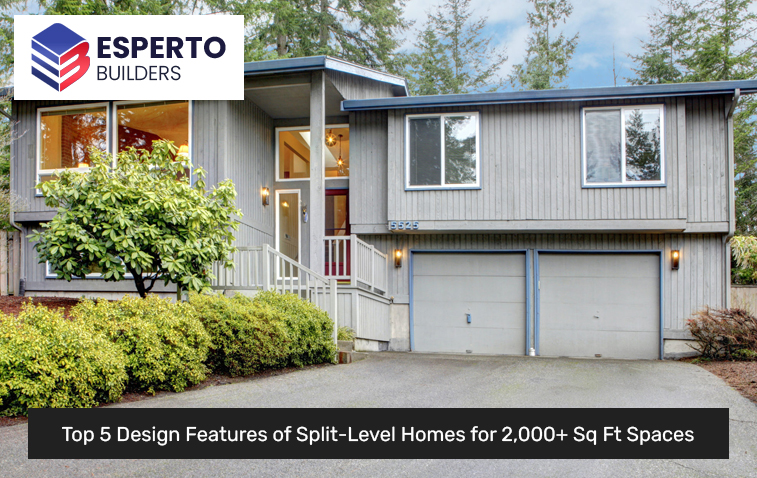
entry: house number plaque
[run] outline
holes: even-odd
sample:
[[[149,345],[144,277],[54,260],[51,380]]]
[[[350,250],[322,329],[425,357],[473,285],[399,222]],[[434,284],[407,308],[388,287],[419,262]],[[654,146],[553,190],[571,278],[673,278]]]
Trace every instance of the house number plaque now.
[[[389,230],[416,230],[420,229],[418,221],[390,221],[389,224]]]

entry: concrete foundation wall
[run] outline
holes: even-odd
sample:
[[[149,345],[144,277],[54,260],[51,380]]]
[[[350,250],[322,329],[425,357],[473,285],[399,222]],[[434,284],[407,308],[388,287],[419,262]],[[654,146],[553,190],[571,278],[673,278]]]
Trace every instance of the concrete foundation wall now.
[[[405,304],[392,304],[390,307],[390,315],[391,337],[389,344],[389,351],[410,351],[410,333],[409,310],[409,305]]]

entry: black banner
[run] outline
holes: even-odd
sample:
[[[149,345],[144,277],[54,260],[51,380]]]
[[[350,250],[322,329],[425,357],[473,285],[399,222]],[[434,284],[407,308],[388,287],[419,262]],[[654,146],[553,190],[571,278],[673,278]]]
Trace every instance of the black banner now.
[[[580,459],[697,458],[728,459],[729,412],[727,408],[717,409],[147,409],[104,408],[100,409],[33,409],[29,411],[29,459],[107,458],[111,459],[188,458],[424,458],[537,458]]]

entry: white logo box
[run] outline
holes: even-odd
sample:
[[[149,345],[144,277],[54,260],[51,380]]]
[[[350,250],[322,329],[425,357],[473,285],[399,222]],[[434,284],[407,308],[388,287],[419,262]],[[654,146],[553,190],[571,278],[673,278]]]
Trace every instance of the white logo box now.
[[[15,15],[15,98],[19,100],[100,100],[109,99],[132,100],[244,100],[244,17],[240,15],[162,16],[66,16]]]

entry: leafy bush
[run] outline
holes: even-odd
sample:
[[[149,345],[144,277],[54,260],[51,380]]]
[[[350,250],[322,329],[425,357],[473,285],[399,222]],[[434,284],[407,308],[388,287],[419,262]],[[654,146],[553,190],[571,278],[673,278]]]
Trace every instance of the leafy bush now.
[[[289,365],[300,366],[334,361],[336,349],[333,337],[333,330],[334,324],[325,311],[293,294],[280,294],[273,291],[266,291],[258,294],[251,300],[245,297],[244,300],[263,306],[268,306],[278,311],[284,320],[288,335],[291,340],[290,348]]]
[[[84,322],[65,319],[60,310],[50,310],[43,306],[35,306],[28,302],[18,316],[0,315],[0,415],[26,414],[28,408],[60,408],[91,407],[103,402],[117,401],[123,392],[127,379],[125,370],[126,358],[118,348]]]
[[[251,374],[266,369],[286,366],[290,351],[290,340],[281,314],[272,308],[259,306],[240,294],[230,298],[220,295],[203,295],[191,293],[188,300],[212,338],[213,343],[208,362],[213,371],[234,376]]]
[[[687,326],[697,344],[694,348],[705,358],[716,359],[741,360],[754,358],[757,354],[757,319],[742,309],[712,309],[708,307],[700,311],[687,321]]]
[[[337,337],[339,341],[352,341],[355,337],[355,333],[353,329],[345,326],[338,327]]]
[[[128,387],[153,393],[157,390],[170,390],[178,392],[205,379],[207,374],[206,361],[210,344],[210,338],[192,307],[185,303],[176,303],[149,294],[145,299],[127,296],[116,302],[84,300],[71,310],[71,316],[87,323],[95,330],[103,333],[108,339],[119,347],[127,357],[126,369],[129,377]]]
[[[730,241],[732,250],[731,279],[734,284],[743,284],[747,285],[757,283],[757,237],[753,236],[734,236]]]

